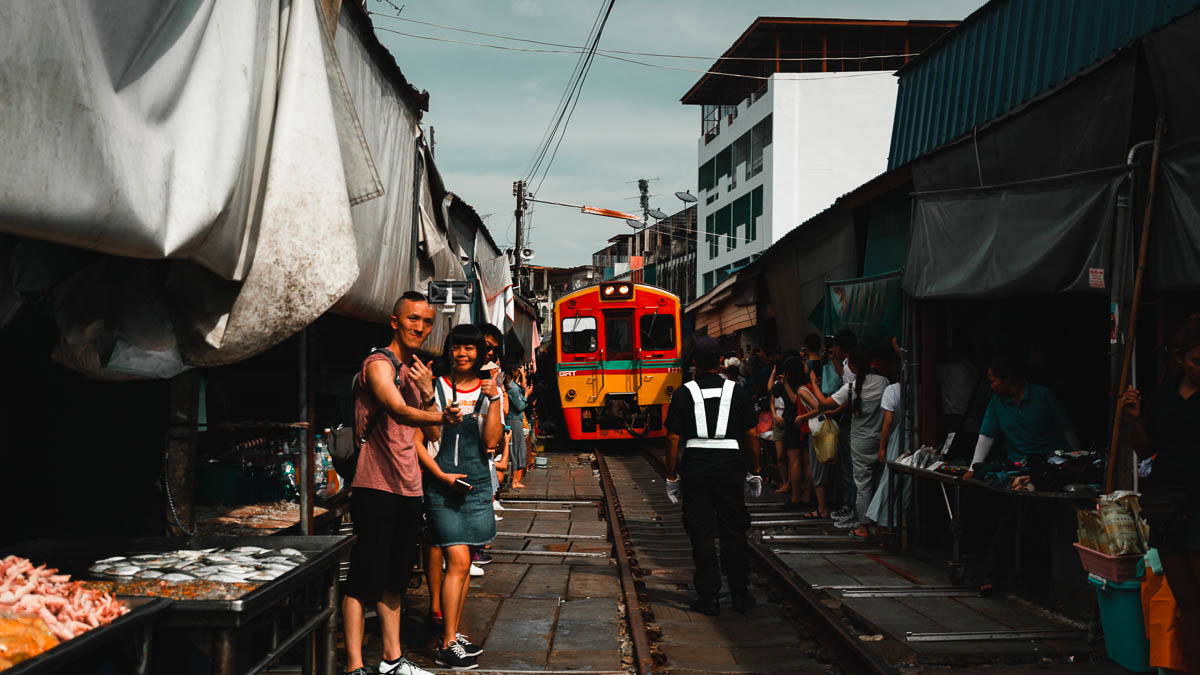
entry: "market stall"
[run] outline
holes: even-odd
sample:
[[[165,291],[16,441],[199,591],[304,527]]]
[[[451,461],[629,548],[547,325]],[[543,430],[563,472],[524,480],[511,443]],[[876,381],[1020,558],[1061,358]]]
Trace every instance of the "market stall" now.
[[[54,566],[80,580],[122,598],[134,597],[132,611],[108,625],[94,642],[111,633],[113,640],[132,629],[135,622],[127,617],[149,622],[152,613],[154,630],[153,661],[162,672],[191,672],[198,656],[210,665],[205,671],[225,675],[260,672],[299,646],[300,669],[305,673],[334,673],[335,615],[339,602],[337,576],[339,560],[346,555],[354,539],[353,535],[294,537],[222,537],[38,540],[10,547],[3,554],[20,556]]]

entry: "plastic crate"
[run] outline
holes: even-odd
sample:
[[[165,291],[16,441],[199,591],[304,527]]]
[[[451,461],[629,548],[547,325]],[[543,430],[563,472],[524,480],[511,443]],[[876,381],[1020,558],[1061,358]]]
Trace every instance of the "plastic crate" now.
[[[1154,670],[1149,665],[1149,645],[1144,626],[1141,599],[1141,581],[1113,582],[1089,573],[1088,581],[1096,590],[1103,629],[1107,657],[1131,672],[1150,672]]]
[[[1138,563],[1143,557],[1142,553],[1115,556],[1102,553],[1083,546],[1078,543],[1073,543],[1080,557],[1081,563],[1085,571],[1113,582],[1122,582],[1140,579],[1141,575],[1138,570]]]

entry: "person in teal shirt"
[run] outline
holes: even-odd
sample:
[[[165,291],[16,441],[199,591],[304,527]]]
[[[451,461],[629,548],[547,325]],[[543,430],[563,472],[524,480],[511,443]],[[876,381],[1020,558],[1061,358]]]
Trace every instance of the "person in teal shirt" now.
[[[1047,388],[1028,382],[1022,362],[1002,354],[993,358],[986,372],[993,395],[984,416],[971,468],[965,475],[965,479],[973,476],[975,466],[985,461],[996,438],[1004,438],[1009,461],[1016,461],[1066,448],[1077,451],[1079,444],[1060,399]],[[1015,508],[1016,502],[1010,500],[997,510],[990,551],[990,560],[980,590],[981,595],[990,596],[1005,580],[1012,565],[1013,549],[1012,545],[1018,514]]]
[[[1046,387],[1028,382],[1018,361],[1002,355],[993,359],[987,371],[988,382],[994,394],[987,407],[980,429],[972,466],[985,461],[996,438],[1003,438],[1009,461],[1020,461],[1035,455],[1045,455],[1057,450],[1078,450],[1079,443],[1061,400]]]

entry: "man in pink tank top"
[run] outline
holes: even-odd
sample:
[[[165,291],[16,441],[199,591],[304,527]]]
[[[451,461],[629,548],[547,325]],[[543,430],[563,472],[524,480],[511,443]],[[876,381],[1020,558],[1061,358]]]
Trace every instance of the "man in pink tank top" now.
[[[395,368],[387,354],[376,351],[363,362],[354,401],[356,430],[366,429],[368,420],[378,417],[360,452],[352,486],[350,510],[357,540],[350,556],[350,568],[344,590],[343,611],[349,675],[367,675],[362,658],[364,607],[374,604],[380,621],[384,659],[377,672],[392,675],[421,675],[426,673],[403,657],[400,636],[401,604],[417,555],[423,511],[421,473],[414,443],[415,428],[421,426],[427,438],[438,438],[441,424],[459,424],[462,412],[454,405],[439,413],[435,404],[431,364],[421,362],[416,355],[433,328],[434,310],[424,295],[410,290],[397,299],[391,321],[394,334],[387,348],[400,364],[398,387]]]

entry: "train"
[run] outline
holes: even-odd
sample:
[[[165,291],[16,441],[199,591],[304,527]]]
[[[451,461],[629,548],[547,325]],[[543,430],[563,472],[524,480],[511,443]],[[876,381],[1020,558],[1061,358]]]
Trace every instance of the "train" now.
[[[682,383],[681,305],[678,296],[655,286],[625,281],[607,281],[572,292],[555,300],[553,311],[553,340],[554,376],[560,409],[555,411],[558,431],[563,440],[594,442],[664,437],[667,408],[672,394]]]

